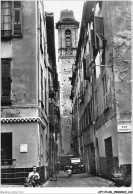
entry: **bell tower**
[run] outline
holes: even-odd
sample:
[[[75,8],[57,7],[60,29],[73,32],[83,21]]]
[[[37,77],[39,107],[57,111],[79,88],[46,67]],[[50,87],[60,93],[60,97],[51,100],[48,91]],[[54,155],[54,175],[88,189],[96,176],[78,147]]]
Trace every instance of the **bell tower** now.
[[[72,69],[75,62],[78,43],[78,34],[79,22],[75,20],[73,11],[71,10],[62,10],[60,14],[60,18],[58,22],[56,24],[56,28],[58,31],[58,66],[57,64],[58,77],[60,84],[60,106],[61,126],[61,141],[62,155],[74,154],[72,153],[71,144],[71,138],[72,118],[72,107],[70,98],[71,90],[71,85]]]

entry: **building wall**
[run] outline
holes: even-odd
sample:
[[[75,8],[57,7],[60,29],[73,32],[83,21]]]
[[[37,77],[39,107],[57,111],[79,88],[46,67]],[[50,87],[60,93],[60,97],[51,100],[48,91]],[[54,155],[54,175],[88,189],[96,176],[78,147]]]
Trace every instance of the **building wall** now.
[[[23,10],[22,8],[23,16],[23,23],[22,38],[12,38],[11,40],[7,41],[2,41],[1,46],[1,58],[6,58],[10,57],[12,58],[11,71],[11,76],[12,80],[11,85],[11,95],[12,105],[16,105],[37,104],[37,94],[36,73],[36,40],[36,29],[35,8],[35,2],[28,2],[24,1],[23,3],[22,1]]]
[[[122,166],[129,171],[125,176],[130,177],[131,169],[131,131],[123,132],[119,132],[118,129],[120,125],[127,125],[131,128],[131,3],[129,2],[99,2],[99,7],[97,2],[94,16],[103,17],[104,25],[104,36],[107,41],[105,44],[105,57],[102,49],[99,49],[97,53],[96,51],[94,64],[96,65],[88,80],[85,80],[83,75],[85,70],[83,72],[83,57],[92,54],[86,51],[85,50],[86,42],[91,40],[91,37],[89,33],[89,29],[91,25],[88,24],[88,31],[89,37],[84,44],[83,38],[87,29],[82,26],[80,39],[81,47],[77,48],[82,50],[78,57],[78,61],[80,61],[81,67],[80,73],[76,72],[76,75],[80,81],[80,87],[78,87],[76,78],[73,83],[73,91],[79,90],[83,87],[85,92],[83,92],[83,102],[80,106],[79,111],[80,129],[81,155],[87,170],[95,173],[104,175],[110,178],[112,170],[118,170]],[[103,78],[106,74],[107,93],[108,105],[105,106],[104,101]],[[109,151],[111,150],[106,143],[110,136],[112,139],[112,156],[107,156]],[[86,20],[88,15],[84,15],[89,9],[89,1],[83,9],[83,15]],[[87,112],[86,108],[92,96],[93,103],[92,106],[93,108]],[[91,112],[92,118],[91,123],[88,123],[89,115],[87,115]],[[96,102],[96,89],[97,91],[97,95],[98,105]],[[108,168],[111,163],[112,167]],[[92,51],[92,47],[88,48]],[[125,170],[121,172],[127,173]],[[90,66],[90,63],[86,65]],[[75,65],[79,66],[78,63]]]
[[[37,131],[39,130],[39,124],[37,123],[12,123],[7,124],[2,124],[2,133],[12,132],[12,158],[17,160],[13,162],[17,168],[29,168],[33,166],[34,165],[39,166],[38,159],[38,153],[39,155],[38,148],[39,150],[38,141],[38,135]],[[26,153],[20,153],[20,144],[27,144],[28,146],[28,152]]]
[[[112,74],[114,81],[114,94],[113,94],[115,102],[116,110],[116,114],[117,122],[116,131],[118,131],[119,125],[123,125],[127,124],[127,125],[131,126],[131,2],[104,2],[102,6],[101,17],[104,17],[104,28],[105,36],[107,37],[107,41],[106,62],[109,66],[113,64]],[[122,133],[118,132],[118,151],[119,165],[131,164],[131,132],[126,133]],[[108,12],[104,11],[108,9]],[[110,71],[106,68],[108,72]]]
[[[131,47],[132,49],[131,42],[131,2],[126,3],[128,2],[118,3],[118,2],[113,4],[114,10],[113,8],[113,13],[117,13],[116,18],[112,13],[112,23],[114,47],[113,53],[114,59],[114,67],[115,91],[115,95],[117,103],[117,117],[118,127],[120,123],[121,124],[127,124],[131,126]],[[127,164],[131,164],[131,132],[127,132],[129,133],[120,133],[118,134],[119,140],[118,146],[119,152],[119,163],[123,165],[124,163]]]
[[[105,55],[105,65],[113,65],[113,69],[106,67],[103,71],[101,67],[101,73],[106,72],[107,76],[107,87],[109,94],[109,102],[112,108],[112,117],[116,111],[116,122],[115,127],[113,122],[110,122],[110,130],[112,134],[113,157],[115,157],[114,168],[117,167],[117,163],[121,165],[131,164],[131,133],[118,133],[118,126],[121,124],[130,124],[131,120],[131,84],[131,45],[131,2],[103,2],[101,11],[99,15],[104,18],[104,34],[107,40]],[[108,135],[107,126],[103,124],[103,127],[106,131],[106,135]],[[103,110],[102,104],[102,100],[100,100],[100,105],[99,110]],[[101,85],[97,83],[99,90]],[[100,95],[101,91],[100,89],[98,96],[103,96]],[[100,143],[99,151],[102,144]],[[103,135],[100,139],[104,139]],[[101,127],[97,130],[100,131]],[[109,113],[111,118],[111,111],[110,113]]]
[[[12,132],[12,154],[12,159],[17,159],[12,163],[15,164],[13,171],[11,166],[12,171],[11,175],[7,169],[8,176],[5,180],[5,168],[7,167],[2,166],[2,182],[14,183],[12,181],[19,182],[24,182],[25,176],[30,171],[32,166],[35,165],[37,166],[41,176],[43,180],[48,177],[48,173],[46,167],[48,164],[48,143],[49,137],[48,119],[47,121],[48,113],[48,69],[45,67],[49,64],[48,59],[46,33],[46,27],[44,23],[44,15],[45,15],[43,2],[23,1],[22,4],[22,37],[13,37],[10,39],[2,40],[1,45],[1,58],[11,58],[11,97],[12,105],[7,107],[8,106],[2,106],[1,112],[1,116],[3,120],[10,119],[23,119],[33,117],[36,119],[38,117],[42,119],[43,125],[34,121],[28,122],[17,123],[9,122],[8,124],[3,122],[1,128],[2,133],[8,132]],[[28,144],[28,153],[19,153],[20,144]],[[40,33],[44,34],[43,35],[43,41],[45,38],[45,42],[42,42],[43,50],[42,52],[40,44]],[[17,181],[16,171],[20,172]],[[40,28],[40,16],[42,23],[42,28]],[[16,178],[14,180],[10,177],[12,176]],[[43,74],[41,74],[41,69],[42,67]],[[41,91],[43,94],[43,98],[42,100]],[[26,174],[22,175],[21,172]],[[41,89],[41,83],[43,84]]]
[[[106,158],[105,143],[105,139],[109,138],[110,136],[112,139],[112,144],[113,160],[114,168],[116,168],[118,164],[118,140],[117,125],[116,118],[114,118],[105,123],[105,125],[101,126],[96,132],[96,137],[98,141],[99,149],[99,159],[97,158],[95,159],[98,159],[99,163],[99,173],[108,176],[108,169],[104,168],[106,167]]]

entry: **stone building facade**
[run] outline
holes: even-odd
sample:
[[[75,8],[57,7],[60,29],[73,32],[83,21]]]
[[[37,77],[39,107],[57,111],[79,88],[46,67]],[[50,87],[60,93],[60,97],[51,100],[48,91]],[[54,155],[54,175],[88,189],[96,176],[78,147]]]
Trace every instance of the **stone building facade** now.
[[[76,53],[78,41],[78,32],[79,22],[76,21],[73,14],[73,11],[65,10],[60,12],[60,18],[57,24],[56,22],[56,28],[58,31],[58,62],[57,69],[59,78],[60,88],[60,105],[61,125],[61,154],[66,154],[64,155],[72,154],[71,147],[71,139],[72,119],[72,109],[70,97],[71,89],[71,82],[72,72],[73,66],[75,62]]]
[[[52,56],[48,49],[46,27],[46,17],[44,9],[45,6],[43,1],[1,1],[1,11],[2,15],[1,26],[1,66],[2,72],[1,103],[1,178],[2,183],[18,183],[23,184],[28,172],[32,170],[33,165],[37,165],[37,170],[41,177],[41,181],[45,181],[48,177],[49,151],[49,85],[48,78],[49,68],[52,64]],[[54,48],[53,41],[51,47]]]
[[[49,95],[49,113],[48,117],[49,123],[49,137],[48,135],[49,141],[49,159],[48,157],[49,164],[49,168],[54,168],[57,164],[58,158],[60,151],[60,145],[58,141],[58,140],[60,136],[60,117],[59,102],[60,104],[59,95],[59,86],[57,70],[56,62],[55,47],[55,43],[54,24],[54,13],[47,13],[46,11],[46,22],[47,40],[47,44],[49,56],[48,61],[49,59],[48,73],[48,77]]]
[[[87,171],[113,179],[113,173],[122,173],[123,180],[123,184],[130,185],[131,181],[131,135],[132,131],[131,124],[131,2],[99,1],[100,2],[88,1],[84,3],[78,48],[77,53],[75,67],[72,78],[72,84],[71,97],[73,101],[73,133],[74,152],[81,156]]]

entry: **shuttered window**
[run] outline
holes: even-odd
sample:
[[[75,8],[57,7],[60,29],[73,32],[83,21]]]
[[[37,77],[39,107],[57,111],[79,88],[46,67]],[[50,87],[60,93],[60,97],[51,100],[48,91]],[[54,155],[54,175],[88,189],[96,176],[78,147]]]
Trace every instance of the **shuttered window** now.
[[[21,6],[21,1],[14,1],[14,8],[20,8]]]
[[[95,95],[95,119],[98,115],[98,90],[96,88]]]
[[[42,105],[44,103],[43,100],[43,69],[41,67],[41,99]]]
[[[105,39],[103,33],[104,35],[104,31],[103,18],[99,17],[94,17],[94,35],[91,36],[94,36],[95,34],[95,48],[98,49],[103,49],[104,44],[104,40],[105,41],[107,40]],[[93,35],[93,32],[92,33]]]
[[[47,115],[47,83],[46,78],[44,78],[44,82],[45,92],[45,111]]]
[[[11,38],[13,36],[21,37],[22,35],[22,4],[21,6],[22,2],[23,1],[2,1],[1,4],[1,37],[4,38]]]
[[[1,96],[2,94],[1,99],[1,105],[4,106],[11,105],[10,95],[11,87],[11,78],[10,74],[11,64],[11,60],[9,59],[2,59],[1,63],[2,73],[2,87]]]
[[[21,36],[22,34],[22,8],[21,1],[14,1],[13,14],[14,15],[13,20],[13,35],[16,36]]]
[[[103,87],[103,93],[104,105],[104,109],[108,107],[108,97],[107,84],[106,74],[105,74],[102,79]]]
[[[90,31],[91,41],[92,47],[94,47],[95,46],[95,42],[94,29],[91,29]]]
[[[84,80],[89,80],[90,82],[91,70],[91,64],[90,55],[87,55],[86,58],[83,59],[83,63],[84,75]]]

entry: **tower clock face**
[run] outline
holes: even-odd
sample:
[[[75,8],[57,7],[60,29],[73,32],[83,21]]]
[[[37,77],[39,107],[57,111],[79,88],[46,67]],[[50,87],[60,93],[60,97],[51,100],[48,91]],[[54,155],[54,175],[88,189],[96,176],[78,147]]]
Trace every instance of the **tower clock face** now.
[[[67,49],[66,54],[68,55],[72,55],[72,50],[71,49]]]

